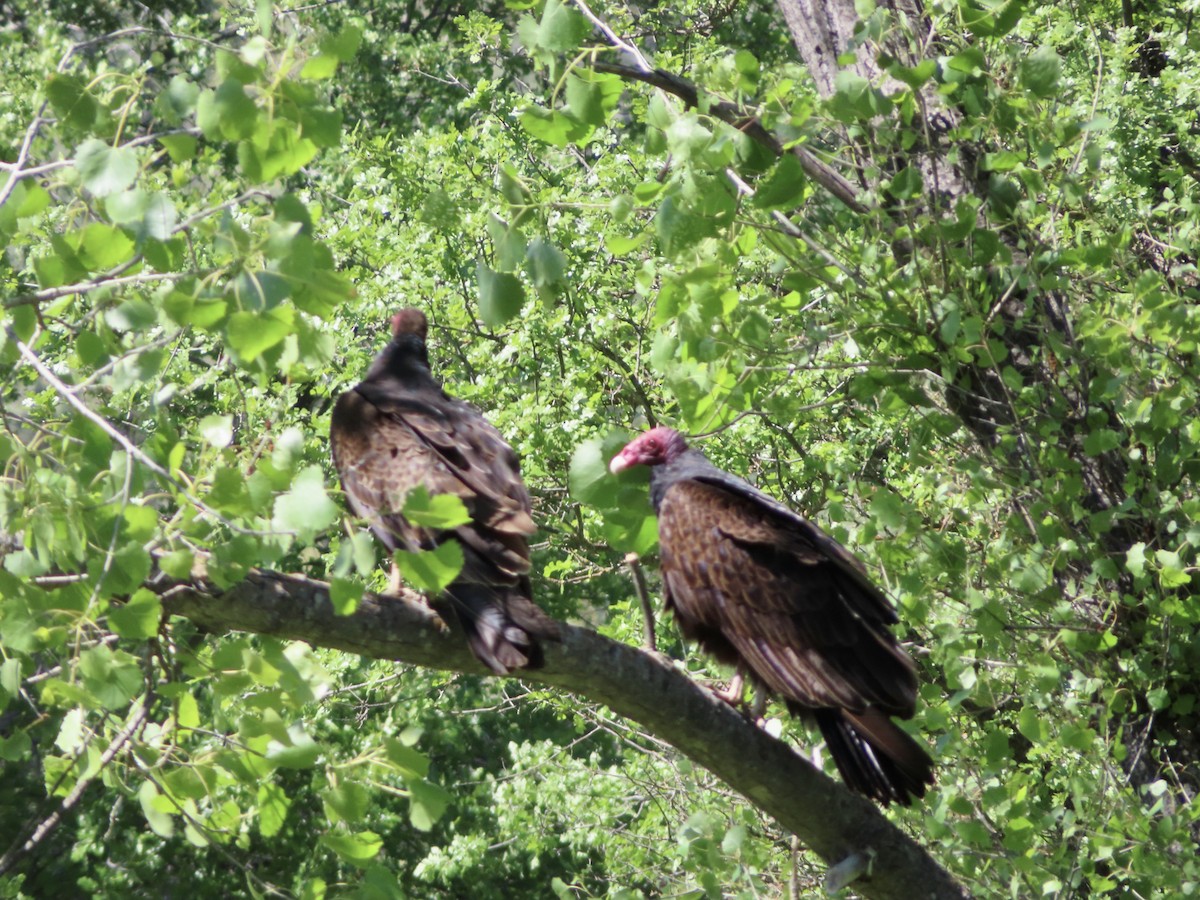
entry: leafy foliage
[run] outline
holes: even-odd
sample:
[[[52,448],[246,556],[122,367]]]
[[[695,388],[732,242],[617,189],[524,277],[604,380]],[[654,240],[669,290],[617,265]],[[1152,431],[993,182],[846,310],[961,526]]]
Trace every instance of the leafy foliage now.
[[[257,636],[204,634],[163,614],[151,571],[184,578],[198,560],[225,586],[258,565],[331,579],[340,612],[387,577],[365,532],[341,526],[325,438],[331,399],[362,375],[397,304],[422,305],[446,382],[486,412],[519,452],[546,540],[534,547],[535,595],[545,608],[636,643],[641,621],[623,555],[654,556],[655,525],[637,472],[611,479],[604,464],[630,433],[661,420],[700,436],[709,455],[812,517],[863,557],[898,603],[924,678],[917,724],[940,758],[939,784],[922,807],[895,815],[978,895],[1194,894],[1197,884],[1196,602],[1198,403],[1193,132],[1197,59],[1181,16],[1125,23],[1115,6],[929,3],[937,41],[917,45],[911,23],[867,1],[852,53],[879,63],[875,80],[846,65],[830,97],[814,93],[772,5],[590,8],[612,33],[698,87],[694,102],[636,76],[578,4],[550,0],[523,10],[371,3],[282,12],[179,4],[153,28],[119,2],[19,12],[0,46],[7,78],[0,126],[3,316],[0,457],[0,829],[4,896],[161,893],[404,896],[759,894],[817,875],[793,868],[779,828],[646,735],[578,699],[381,665]],[[790,148],[809,152],[853,180],[853,204],[834,196]],[[409,579],[433,590],[454,574],[455,560],[402,560]],[[955,112],[936,149],[918,124],[933,94]],[[938,148],[958,162],[963,191],[933,182],[924,160]],[[411,497],[409,513],[448,523],[462,512],[440,498]],[[727,676],[682,647],[668,629],[664,647],[700,678]],[[787,151],[763,142],[733,109],[752,114]],[[22,849],[59,804],[69,805],[60,825]],[[800,746],[814,739],[789,720],[777,724]]]

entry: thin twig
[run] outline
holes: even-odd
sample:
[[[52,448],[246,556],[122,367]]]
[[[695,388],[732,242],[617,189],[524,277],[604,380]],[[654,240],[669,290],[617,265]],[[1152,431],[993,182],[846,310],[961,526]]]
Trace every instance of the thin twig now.
[[[6,872],[19,857],[31,851],[59,825],[64,815],[78,802],[84,791],[96,777],[104,771],[107,766],[147,719],[151,696],[146,696],[140,709],[136,711],[128,723],[115,737],[101,756],[93,773],[81,777],[56,810],[40,823],[26,842],[18,848],[19,838],[0,859],[0,874]]]
[[[211,516],[231,530],[239,533],[253,535],[282,534],[290,533],[285,531],[265,532],[247,529],[232,522],[190,492],[188,488],[133,443],[106,419],[93,411],[77,397],[75,393],[51,371],[23,341],[17,340],[16,344],[21,354],[42,379],[82,415],[119,443],[123,448],[151,471],[171,484],[191,503],[200,511]]]
[[[650,602],[644,575],[640,565],[640,556],[634,552],[630,552],[625,557],[625,563],[629,568],[634,581],[635,589],[643,614],[644,634],[644,645],[648,652],[657,653],[654,612]]]

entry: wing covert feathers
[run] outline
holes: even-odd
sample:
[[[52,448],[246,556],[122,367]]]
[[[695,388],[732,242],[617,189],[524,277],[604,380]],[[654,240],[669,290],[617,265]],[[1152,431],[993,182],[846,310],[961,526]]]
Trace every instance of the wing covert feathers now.
[[[542,653],[536,638],[558,636],[554,622],[533,603],[528,575],[530,560],[527,537],[535,532],[529,495],[520,474],[517,456],[500,434],[473,406],[446,396],[425,368],[423,342],[416,359],[399,336],[382,352],[363,382],[340,396],[334,408],[331,425],[331,449],[348,503],[389,551],[430,549],[450,538],[460,541],[464,555],[463,570],[444,596],[460,621],[474,654],[496,674],[542,664]],[[431,495],[450,494],[460,497],[472,520],[454,529],[439,530],[412,525],[401,513],[409,492],[421,486]]]
[[[853,788],[882,802],[910,803],[932,782],[932,760],[919,744],[889,718],[913,716],[917,686],[915,666],[887,627],[896,617],[886,598],[867,578],[851,555],[807,521],[730,475],[730,483],[708,478],[679,477],[657,487],[660,547],[666,597],[685,635],[725,662],[742,664],[760,686],[783,698],[793,712],[814,714],[843,778]]]

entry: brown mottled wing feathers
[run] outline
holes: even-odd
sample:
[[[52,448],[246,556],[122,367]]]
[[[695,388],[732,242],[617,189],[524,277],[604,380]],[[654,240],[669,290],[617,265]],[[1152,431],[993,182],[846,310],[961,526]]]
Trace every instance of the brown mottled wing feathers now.
[[[516,456],[496,430],[471,407],[443,396],[439,405],[415,399],[402,400],[393,393],[363,385],[343,395],[335,408],[333,434],[334,455],[350,505],[369,522],[388,548],[431,546],[432,534],[412,526],[398,514],[409,491],[420,485],[431,494],[451,494],[461,497],[473,520],[453,532],[466,546],[481,556],[481,563],[497,570],[489,575],[513,579],[529,570],[529,554],[526,537],[535,531],[528,493],[520,477]]]
[[[731,650],[765,686],[794,704],[810,709],[833,707],[859,713],[871,705],[890,714],[912,716],[916,687],[913,664],[881,625],[875,612],[877,590],[864,597],[857,579],[792,522],[781,519],[749,497],[700,481],[682,480],[668,487],[659,510],[659,528],[668,600],[677,613],[685,634],[700,641],[719,657],[728,658]],[[721,635],[727,647],[712,646],[714,634]]]

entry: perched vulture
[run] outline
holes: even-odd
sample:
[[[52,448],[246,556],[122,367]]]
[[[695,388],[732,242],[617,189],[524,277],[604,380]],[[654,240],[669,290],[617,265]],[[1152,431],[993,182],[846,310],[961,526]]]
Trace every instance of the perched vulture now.
[[[889,717],[913,717],[917,684],[913,663],[888,628],[899,620],[887,598],[870,582],[857,560],[816,526],[741,479],[715,467],[675,430],[658,426],[630,442],[609,464],[614,473],[639,464],[651,466],[650,494],[657,513],[665,599],[685,635],[720,660],[746,672],[758,687],[782,697],[792,713],[814,717],[843,779],[853,789],[886,805],[892,800],[907,805],[933,782],[932,761],[927,752]]]
[[[555,624],[531,601],[528,538],[535,530],[529,499],[514,451],[474,407],[446,395],[431,374],[426,347],[427,318],[418,309],[403,309],[392,318],[392,340],[375,359],[363,381],[338,397],[331,421],[331,452],[351,509],[366,520],[377,538],[390,550],[428,550],[453,537],[461,544],[465,562],[460,574],[446,590],[447,603],[459,619],[475,656],[496,674],[543,664],[538,637],[555,637]],[[400,515],[409,492],[420,485],[431,495],[452,494],[462,499],[472,521],[446,531],[415,526]],[[393,571],[394,587],[398,587],[398,573]]]

